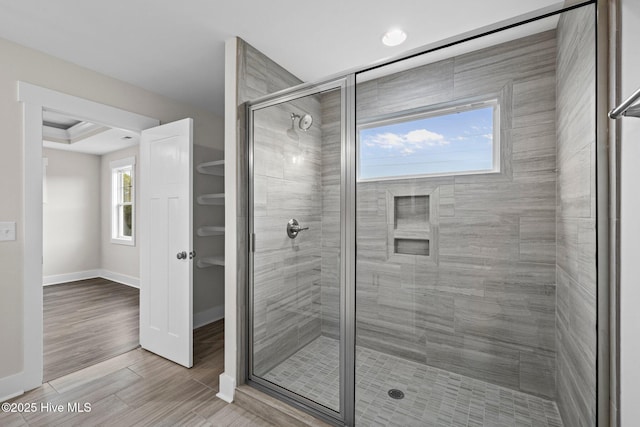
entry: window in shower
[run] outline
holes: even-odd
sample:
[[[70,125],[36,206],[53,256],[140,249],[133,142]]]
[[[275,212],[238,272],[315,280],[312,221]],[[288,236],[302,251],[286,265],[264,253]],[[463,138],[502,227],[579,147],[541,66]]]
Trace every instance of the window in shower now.
[[[359,166],[358,177],[360,181],[421,177],[427,176],[452,175],[499,172],[499,105],[496,99],[487,101],[459,104],[438,109],[418,112],[414,110],[395,114],[391,117],[383,117],[360,125],[358,135]]]

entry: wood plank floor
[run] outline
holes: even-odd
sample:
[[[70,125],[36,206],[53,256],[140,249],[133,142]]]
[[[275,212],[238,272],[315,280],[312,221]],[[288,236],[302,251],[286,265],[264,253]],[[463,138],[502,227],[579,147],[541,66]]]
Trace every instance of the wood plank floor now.
[[[224,321],[221,320],[194,331],[194,368],[187,369],[139,348],[82,370],[51,381],[36,389],[9,401],[17,403],[36,403],[37,412],[19,414],[0,412],[0,426],[98,426],[103,425],[123,427],[128,426],[275,426],[235,403],[228,404],[215,396],[218,390],[218,378],[223,369],[224,349]],[[67,410],[67,405],[74,402],[91,404],[91,412],[73,413]],[[41,404],[64,405],[65,411],[58,413],[42,411]]]
[[[91,279],[44,287],[43,294],[44,334],[44,380],[49,381],[124,353],[139,346],[139,290],[131,287],[100,278]]]

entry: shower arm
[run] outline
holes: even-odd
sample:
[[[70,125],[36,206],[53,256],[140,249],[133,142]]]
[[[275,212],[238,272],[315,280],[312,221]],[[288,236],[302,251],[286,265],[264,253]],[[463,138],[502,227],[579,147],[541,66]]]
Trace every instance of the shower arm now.
[[[640,97],[640,88],[629,97],[617,107],[609,112],[609,117],[612,119],[618,119],[623,116],[636,117],[640,117],[640,105],[634,105]]]

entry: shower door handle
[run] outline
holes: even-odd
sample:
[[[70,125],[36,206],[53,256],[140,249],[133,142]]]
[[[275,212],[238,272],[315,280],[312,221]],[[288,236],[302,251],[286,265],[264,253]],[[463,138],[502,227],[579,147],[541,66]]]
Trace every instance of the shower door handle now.
[[[299,233],[299,232],[310,229],[308,228],[310,227],[301,227],[296,219],[290,219],[287,224],[286,228],[288,237],[292,239],[295,239]]]

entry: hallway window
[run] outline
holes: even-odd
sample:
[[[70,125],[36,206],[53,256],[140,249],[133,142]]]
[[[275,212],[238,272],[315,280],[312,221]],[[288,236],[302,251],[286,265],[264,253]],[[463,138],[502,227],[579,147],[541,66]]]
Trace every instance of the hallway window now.
[[[110,164],[112,172],[112,243],[131,245],[135,245],[134,233],[135,227],[135,208],[134,181],[135,157],[131,157],[111,162]]]

